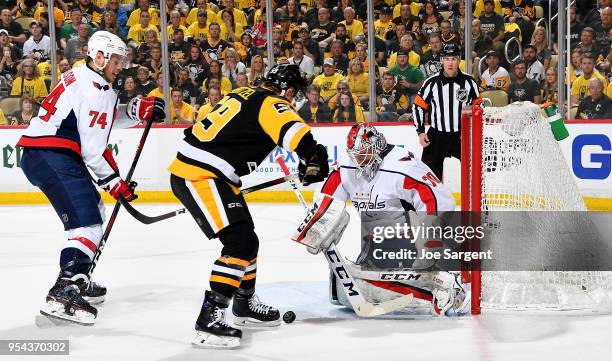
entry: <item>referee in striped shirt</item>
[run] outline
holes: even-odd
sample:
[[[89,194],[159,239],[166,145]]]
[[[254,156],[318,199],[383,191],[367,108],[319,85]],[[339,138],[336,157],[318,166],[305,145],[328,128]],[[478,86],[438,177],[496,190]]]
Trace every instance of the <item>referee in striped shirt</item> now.
[[[446,157],[454,157],[461,160],[460,121],[463,106],[480,104],[482,99],[480,95],[478,86],[472,76],[463,73],[459,70],[460,56],[460,49],[455,43],[449,43],[444,46],[441,55],[443,68],[441,72],[437,73],[426,79],[415,98],[413,106],[413,114],[420,143],[423,147],[422,161],[431,168],[438,178],[442,180],[443,170],[443,162]],[[429,115],[430,127],[425,134],[425,119],[427,113]]]

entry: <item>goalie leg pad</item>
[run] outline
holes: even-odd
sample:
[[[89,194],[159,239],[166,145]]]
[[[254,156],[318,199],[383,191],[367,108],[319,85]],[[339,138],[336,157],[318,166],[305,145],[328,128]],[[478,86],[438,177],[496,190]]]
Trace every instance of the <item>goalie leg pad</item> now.
[[[371,270],[365,269],[360,265],[347,260],[346,265],[356,284],[363,295],[368,302],[376,304],[393,300],[411,293],[414,297],[411,303],[404,308],[397,310],[397,312],[421,315],[429,315],[431,311],[431,288],[433,276],[433,272],[420,272],[408,269],[397,270],[387,269]],[[330,302],[337,305],[339,304],[349,308],[352,308],[344,291],[344,288],[336,277],[330,277],[330,283],[334,282],[333,286],[330,284],[330,291],[335,289],[336,302],[332,301],[330,292]]]
[[[325,194],[317,193],[315,195],[313,205],[308,211],[306,216],[291,239],[308,247],[308,251],[313,254],[317,254],[322,250],[329,248],[332,243],[337,244],[341,237],[349,221],[350,217],[346,209],[346,204]]]

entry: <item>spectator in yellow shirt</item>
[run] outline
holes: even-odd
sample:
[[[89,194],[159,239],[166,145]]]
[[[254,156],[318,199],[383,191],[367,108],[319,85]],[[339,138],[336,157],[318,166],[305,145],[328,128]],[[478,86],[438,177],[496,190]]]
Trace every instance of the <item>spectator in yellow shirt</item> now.
[[[582,55],[581,62],[581,67],[583,74],[576,79],[572,84],[571,91],[571,102],[572,106],[578,106],[581,101],[590,94],[588,86],[589,80],[593,77],[600,78],[604,84],[604,90],[608,85],[608,79],[594,69],[595,65],[592,53],[586,53]]]
[[[85,59],[82,59],[75,61],[72,66],[73,69],[79,66],[85,65],[86,63]]]
[[[333,97],[331,97],[327,103],[329,108],[332,112],[335,110],[341,94],[348,94],[352,97],[352,102],[360,106],[360,98],[351,93],[348,81],[345,79],[341,79],[338,83],[336,88],[337,92]]]
[[[342,75],[336,72],[334,60],[330,58],[326,58],[324,62],[323,69],[323,73],[318,76],[313,80],[313,84],[319,86],[321,90],[321,96],[326,103],[336,94],[336,90],[338,82],[343,79]]]
[[[351,93],[358,97],[362,105],[363,104],[367,104],[369,99],[368,100],[369,88],[369,74],[365,73],[364,66],[362,62],[358,57],[350,61],[347,79]]]
[[[210,87],[212,83],[211,81],[215,79],[217,80],[219,85],[218,85],[222,93],[222,94],[226,94],[232,91],[233,88],[231,82],[228,78],[218,74],[211,74],[204,82],[201,91],[204,92]]]
[[[64,12],[59,8],[57,2],[54,2],[54,21],[57,28],[61,28],[64,24],[65,20]],[[48,3],[43,1],[43,5],[37,7],[34,13],[34,19],[39,22],[41,21],[41,13],[48,13]]]
[[[359,59],[363,63],[364,71],[364,72],[368,73],[369,69],[369,61],[367,52],[367,48],[365,44],[366,43],[358,43],[355,48],[355,54],[354,59]],[[375,77],[378,78],[378,66],[376,62],[375,63]],[[348,67],[347,69],[347,74],[348,72]]]
[[[52,74],[51,60],[49,59],[45,61],[37,63],[38,73],[47,81],[51,80]],[[57,71],[58,76],[62,73],[59,65],[62,60],[64,60],[63,53],[60,48],[56,51]],[[0,64],[0,69],[2,67]],[[0,63],[1,64],[1,60]]]
[[[414,51],[414,42],[411,34],[406,34],[401,37],[400,42],[400,48],[408,52],[408,59],[410,64],[418,68],[420,64],[420,55]],[[387,65],[389,69],[393,67],[397,64],[397,52],[393,52],[389,58]]]
[[[198,21],[197,17],[201,15],[199,14],[203,11],[206,15],[207,21],[207,25],[212,22],[216,22],[216,14],[211,7],[207,0],[197,0],[196,7],[191,9],[186,18],[185,23],[189,25],[193,24]]]
[[[39,101],[43,99],[49,94],[43,78],[39,73],[34,60],[26,57],[18,68],[17,77],[14,79],[10,95],[13,96],[20,96],[24,94],[28,94],[33,98]]]
[[[208,78],[214,77],[218,77],[220,81],[220,88],[223,94],[230,93],[233,88],[231,81],[226,77],[224,77],[221,68],[221,63],[216,60],[212,60],[209,65],[209,74]]]
[[[172,42],[175,30],[180,29],[183,31],[183,34],[187,33],[187,29],[185,26],[181,25],[181,15],[179,11],[175,10],[174,10],[170,12],[170,23],[167,27],[167,34],[168,42]]]
[[[342,93],[339,97],[339,103],[337,108],[333,116],[333,123],[362,123],[365,121],[364,117],[363,108],[359,105],[354,103],[350,94]]]
[[[177,124],[193,124],[195,117],[195,109],[189,104],[183,101],[182,90],[178,88],[172,88],[171,93],[170,121],[170,124],[176,125]]]
[[[157,88],[154,89],[150,91],[147,95],[148,96],[152,96],[164,99],[164,77],[162,72],[159,72],[156,76]],[[149,68],[144,68],[147,69]]]
[[[356,36],[364,35],[363,23],[355,18],[355,10],[351,7],[346,7],[343,12],[344,18],[345,20],[341,21],[340,24],[344,24],[346,28],[347,33],[347,37],[352,40],[354,40]]]
[[[212,110],[217,104],[221,99],[222,95],[221,94],[221,90],[217,87],[211,87],[208,91],[208,102],[199,108],[197,117],[196,122],[200,122],[205,118],[207,114],[211,112]]]
[[[234,14],[227,9],[224,9],[221,13],[220,31],[220,35],[221,39],[231,43],[240,41],[240,38],[243,33],[243,26],[239,22],[235,21]]]
[[[208,24],[209,26],[208,16],[207,12],[203,10],[199,10],[197,17],[197,21],[193,22],[189,27],[186,34],[189,37],[193,38],[197,44],[204,40],[208,37]]]
[[[157,9],[150,7],[149,0],[138,0],[138,8],[130,14],[127,22],[127,26],[131,27],[139,23],[141,13],[148,13],[150,18],[150,23],[158,28],[160,25],[159,13]]]
[[[209,24],[217,21],[217,14],[214,9],[211,8],[207,0],[196,0],[196,7],[192,8],[187,15],[185,19],[185,24],[188,26],[194,23],[198,20],[197,17],[199,16],[200,12],[204,11]]]
[[[146,33],[149,29],[156,32],[158,41],[160,40],[160,37],[158,28],[150,23],[151,18],[149,12],[142,12],[140,15],[140,22],[130,27],[128,34],[128,41],[132,42],[137,45],[140,45],[145,42],[146,38]]]
[[[384,41],[385,39],[385,34],[389,31],[394,31],[396,25],[392,22],[391,15],[391,9],[387,6],[385,6],[381,9],[379,19],[374,22],[375,34],[377,37]]]
[[[232,12],[233,16],[234,16],[235,22],[241,24],[243,28],[248,26],[247,25],[247,18],[245,13],[241,10],[235,8],[234,5],[234,1],[232,0],[224,0],[225,9],[231,12]]]
[[[421,10],[421,6],[418,1],[408,0],[401,0],[399,3],[394,6],[393,11],[393,18],[396,18],[401,16],[401,8],[404,4],[409,6],[411,16],[416,17],[418,17]]]

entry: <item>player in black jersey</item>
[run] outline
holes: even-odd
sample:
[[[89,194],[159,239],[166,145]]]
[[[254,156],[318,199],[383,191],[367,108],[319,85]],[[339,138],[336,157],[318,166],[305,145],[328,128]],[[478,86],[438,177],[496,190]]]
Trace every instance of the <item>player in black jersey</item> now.
[[[287,100],[306,87],[306,81],[296,64],[277,64],[267,73],[261,86],[237,88],[225,96],[202,121],[185,130],[185,137],[179,146],[177,157],[169,167],[173,192],[190,212],[208,238],[219,238],[223,246],[221,257],[215,260],[210,277],[210,290],[206,291],[204,303],[196,323],[197,336],[193,343],[197,347],[231,348],[239,345],[242,332],[226,323],[224,313],[233,297],[234,323],[244,326],[278,326],[280,322],[278,310],[259,301],[255,295],[256,261],[259,241],[254,231],[254,224],[244,198],[240,193],[241,177],[252,172],[276,146],[296,152],[300,159],[299,174],[302,183],[308,184],[324,180],[329,171],[326,149],[314,140],[309,128]]]

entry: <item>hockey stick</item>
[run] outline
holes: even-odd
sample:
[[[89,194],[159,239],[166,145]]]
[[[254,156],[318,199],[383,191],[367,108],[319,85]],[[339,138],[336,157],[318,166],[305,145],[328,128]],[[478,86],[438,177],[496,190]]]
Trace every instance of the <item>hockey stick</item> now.
[[[135,219],[144,224],[152,224],[163,220],[168,219],[180,214],[186,213],[186,208],[183,208],[157,216],[148,216],[143,214],[134,208],[131,204],[121,197],[119,200],[129,214],[133,216]],[[258,184],[241,190],[241,194],[244,195],[276,185],[283,183],[290,180],[297,179],[297,174],[290,174],[290,175],[281,177]]]
[[[366,300],[349,271],[349,269],[336,245],[333,242],[328,249],[323,252],[324,255],[335,275],[341,281],[348,299],[353,309],[358,316],[363,317],[374,317],[395,311],[405,307],[412,303],[413,298],[412,294],[405,295],[394,299],[376,304],[372,304]],[[308,210],[308,205],[303,197],[294,180],[290,180],[289,182],[296,196],[305,210]],[[289,174],[289,171],[282,157],[278,157],[276,160],[285,174]]]
[[[119,201],[117,201],[108,222],[103,235],[98,246],[88,273],[88,279],[91,279],[91,276],[98,262],[117,217],[121,204]],[[153,122],[153,120],[151,120],[146,123],[133,160],[131,166],[125,179],[125,183],[129,185],[137,164],[140,157]]]

